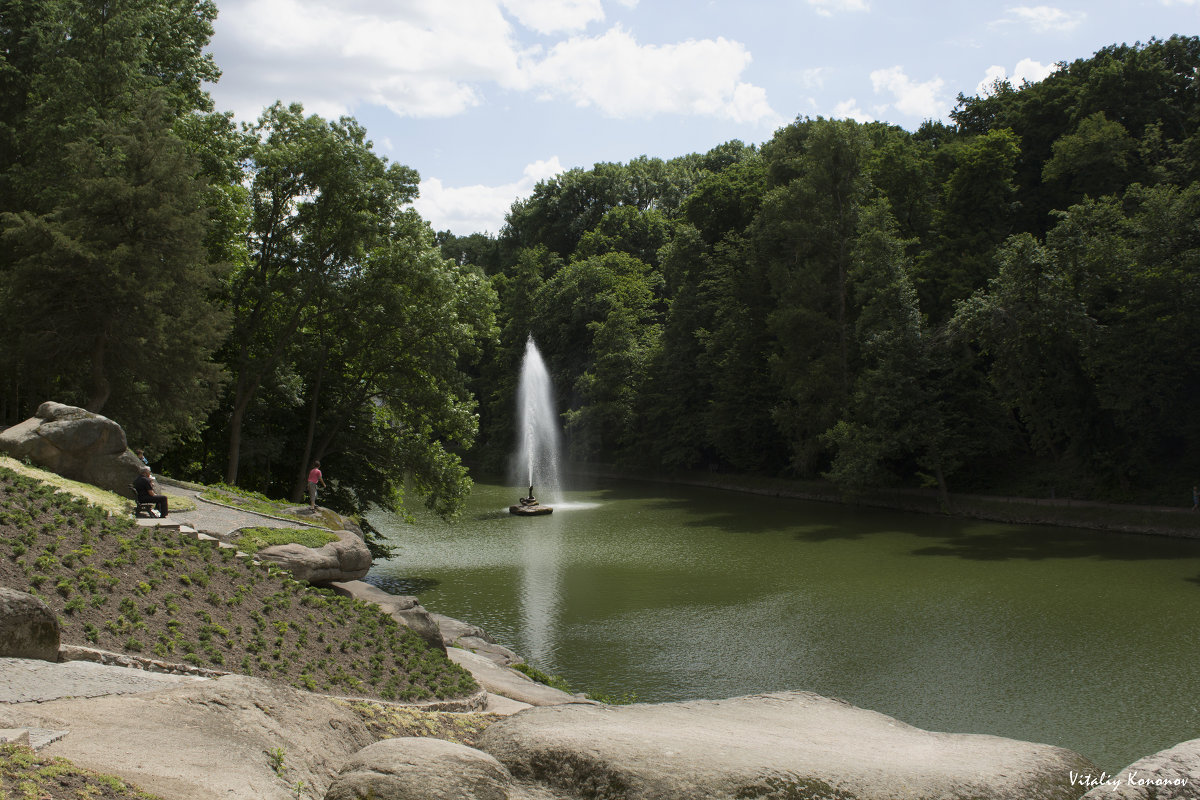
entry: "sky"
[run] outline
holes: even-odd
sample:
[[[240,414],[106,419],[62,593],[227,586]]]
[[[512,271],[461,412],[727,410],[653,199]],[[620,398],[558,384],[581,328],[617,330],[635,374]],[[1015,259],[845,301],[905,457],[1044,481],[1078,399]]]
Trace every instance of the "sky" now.
[[[1037,82],[1062,63],[1088,57],[1104,46],[1200,32],[1200,0],[1061,0],[1051,5],[993,2],[911,0],[334,0],[217,0],[219,15],[209,49],[224,75],[209,89],[217,107],[249,122],[278,99],[330,119],[351,115],[366,128],[377,154],[419,170],[420,198],[413,204],[436,231],[499,233],[512,202],[531,193],[537,183],[567,169],[646,156],[666,159],[711,148],[734,139],[758,145],[798,117],[825,117],[885,121],[913,131],[926,119],[948,121],[958,95],[984,93],[996,78]]]

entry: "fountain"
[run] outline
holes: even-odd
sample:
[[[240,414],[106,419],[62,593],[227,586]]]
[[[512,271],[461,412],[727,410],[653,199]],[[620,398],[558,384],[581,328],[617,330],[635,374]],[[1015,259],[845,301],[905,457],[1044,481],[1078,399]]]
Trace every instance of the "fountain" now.
[[[518,388],[517,406],[518,439],[514,462],[519,479],[529,485],[529,494],[509,509],[511,513],[522,515],[539,515],[552,513],[554,506],[541,504],[534,494],[534,487],[538,485],[551,503],[557,500],[560,489],[558,469],[559,453],[559,436],[551,381],[544,362],[531,336],[527,341]]]

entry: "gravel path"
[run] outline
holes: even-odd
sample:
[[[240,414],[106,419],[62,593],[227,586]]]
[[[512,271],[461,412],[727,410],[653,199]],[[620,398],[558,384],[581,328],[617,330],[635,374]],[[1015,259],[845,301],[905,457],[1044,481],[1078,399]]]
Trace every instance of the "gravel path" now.
[[[306,524],[293,520],[286,520],[254,512],[236,509],[210,502],[199,498],[197,491],[163,481],[164,494],[186,496],[193,499],[198,508],[194,511],[169,512],[168,519],[191,527],[201,532],[227,540],[235,530],[246,527],[296,528]]]

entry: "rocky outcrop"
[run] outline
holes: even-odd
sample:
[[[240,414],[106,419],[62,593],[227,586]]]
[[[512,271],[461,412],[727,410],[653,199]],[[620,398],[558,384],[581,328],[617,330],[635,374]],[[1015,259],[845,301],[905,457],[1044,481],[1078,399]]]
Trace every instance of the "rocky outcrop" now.
[[[114,773],[153,794],[177,800],[212,800],[216,798],[254,798],[258,800],[296,800],[295,786],[303,784],[302,797],[321,797],[350,756],[375,740],[357,714],[330,698],[311,694],[270,681],[233,675],[144,693],[86,699],[68,699],[0,707],[0,728],[41,728],[71,731],[44,752],[103,773]]]
[[[0,657],[33,659],[56,662],[59,656],[60,638],[60,627],[56,616],[42,600],[29,594],[0,586]]]
[[[499,666],[505,667],[517,663],[523,663],[524,659],[511,650],[495,642],[493,638],[480,627],[439,614],[433,613],[431,617],[440,631],[442,639],[448,647],[455,647],[466,650],[489,659]]]
[[[369,572],[372,562],[371,554],[362,538],[349,531],[341,530],[331,532],[338,536],[338,540],[314,549],[298,544],[275,545],[258,551],[257,558],[262,561],[274,563],[291,572],[296,580],[317,584],[358,580]]]
[[[430,800],[434,798],[461,800],[509,800],[512,780],[506,769],[494,758],[470,747],[437,739],[403,737],[380,741],[365,748],[347,762],[325,796],[325,800],[359,800],[370,797],[379,800]]]
[[[117,423],[103,416],[75,407],[46,401],[39,406],[35,416],[0,433],[0,451],[19,460],[28,459],[32,464],[73,480],[89,483],[125,496],[129,496],[129,485],[138,474],[140,463],[128,448],[124,431]]]
[[[805,692],[787,692],[722,700],[627,706],[566,705],[531,709],[493,724],[479,737],[478,747],[496,757],[519,781],[536,781],[566,795],[647,800],[822,797],[837,800],[898,800],[936,797],[946,800],[1076,800],[1083,790],[1071,783],[1070,774],[1097,770],[1091,762],[1070,750],[984,735],[934,733],[914,728],[887,716]]]
[[[374,604],[398,622],[412,630],[432,647],[446,654],[446,647],[438,625],[430,613],[421,605],[416,597],[391,594],[363,581],[347,579],[333,583],[331,588],[343,595]]]
[[[1200,796],[1200,739],[1193,739],[1141,759],[1114,776],[1098,772],[1079,776],[1079,784],[1090,789],[1082,800],[1194,800]]]
[[[596,703],[587,699],[585,695],[573,695],[534,680],[520,672],[497,664],[485,656],[455,647],[446,649],[450,660],[468,670],[482,687],[492,694],[509,698],[534,706],[547,706],[568,703]]]

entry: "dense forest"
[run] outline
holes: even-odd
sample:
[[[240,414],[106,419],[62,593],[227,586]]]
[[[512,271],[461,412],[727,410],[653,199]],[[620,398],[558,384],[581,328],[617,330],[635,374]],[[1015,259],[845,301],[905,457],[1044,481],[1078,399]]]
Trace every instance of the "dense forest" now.
[[[446,256],[485,268],[500,297],[501,342],[474,384],[483,409],[483,440],[496,458],[511,440],[513,374],[525,337],[531,332],[552,367],[573,458],[664,471],[699,469],[831,479],[851,492],[891,484],[964,490],[1186,502],[1200,470],[1200,365],[1192,352],[1200,338],[1200,85],[1200,38],[1179,37],[1110,47],[1060,68],[1039,84],[996,83],[982,96],[959,96],[950,125],[928,122],[914,132],[879,123],[800,118],[758,148],[735,141],[671,161],[645,157],[565,172],[513,206],[500,236],[439,236]]]
[[[220,72],[205,52],[217,10],[211,0],[0,0],[0,426],[21,421],[48,398],[111,416],[169,474],[299,497],[307,463],[319,458],[336,481],[327,502],[345,513],[396,504],[407,486],[441,514],[454,514],[470,485],[465,462],[498,469],[513,444],[513,397],[524,340],[532,334],[551,367],[572,459],[659,471],[699,469],[832,480],[852,491],[888,484],[1121,498],[1175,497],[1200,477],[1200,421],[1190,415],[1200,378],[1190,352],[1200,330],[1200,94],[1200,38],[1182,37],[1106,48],[1031,85],[997,84],[981,96],[960,96],[949,124],[928,122],[913,133],[887,124],[800,118],[758,148],[734,141],[670,161],[649,157],[564,172],[514,204],[498,236],[437,234],[412,209],[419,176],[375,153],[365,131],[352,117],[330,121],[278,102],[251,125],[236,125],[203,90]]]

